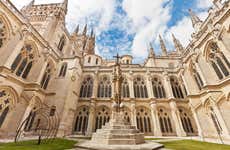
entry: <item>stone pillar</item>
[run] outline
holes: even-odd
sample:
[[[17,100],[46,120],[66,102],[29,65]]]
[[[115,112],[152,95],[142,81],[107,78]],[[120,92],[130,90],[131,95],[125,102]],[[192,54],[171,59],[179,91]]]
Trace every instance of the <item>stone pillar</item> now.
[[[199,65],[196,61],[195,63],[196,71],[198,72],[203,82],[204,86],[208,85],[207,84],[206,77],[205,79],[204,74]]]
[[[135,101],[132,101],[131,104],[131,123],[132,125],[137,126],[136,117],[136,108]]]
[[[225,137],[229,137],[230,139],[229,131],[227,126],[225,122],[219,109],[217,105],[213,100],[212,102],[212,106],[215,113],[217,117],[223,132],[222,132],[224,136]]]
[[[181,77],[186,89],[187,89],[187,94],[190,95],[190,90],[186,81],[183,75],[181,75]]]
[[[175,125],[177,136],[184,137],[182,136],[186,136],[186,134],[184,130],[179,116],[179,112],[177,108],[176,103],[175,101],[172,101],[168,104],[170,104],[172,117],[173,120]]]
[[[98,81],[99,83],[98,79],[99,81],[98,77],[98,73],[95,73],[94,81],[93,85],[93,89],[92,98],[97,98],[98,88]]]
[[[149,75],[148,74],[147,78],[146,82],[147,81],[146,83],[147,87],[148,95],[149,98],[154,98],[153,89],[151,81],[151,76]]]
[[[194,109],[192,105],[190,105],[190,106],[194,119],[195,120],[198,131],[198,134],[201,138],[203,141],[203,134],[199,119],[198,118],[196,110]]]
[[[174,97],[173,92],[171,86],[170,80],[168,74],[164,72],[163,74],[164,76],[164,80],[163,78],[164,82],[164,86],[166,91],[166,93],[168,97],[168,99],[173,99]]]
[[[162,136],[162,134],[161,130],[158,116],[158,112],[156,102],[152,101],[150,104],[151,108],[151,113],[153,125],[153,128],[154,136]]]
[[[87,135],[90,136],[91,136],[95,128],[95,119],[96,115],[95,112],[96,114],[95,100],[92,99],[90,104],[89,113],[88,124],[87,131]]]
[[[130,91],[130,98],[135,98],[134,93],[133,82],[133,78],[128,78],[129,87]]]
[[[37,80],[36,82],[39,84],[41,83],[42,79],[46,69],[48,62],[46,60],[45,63],[43,65]]]

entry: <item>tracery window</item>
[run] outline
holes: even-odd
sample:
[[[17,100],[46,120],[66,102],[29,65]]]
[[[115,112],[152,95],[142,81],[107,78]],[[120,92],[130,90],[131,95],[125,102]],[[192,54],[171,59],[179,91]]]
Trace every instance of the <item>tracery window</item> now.
[[[65,45],[65,39],[64,34],[60,39],[58,46],[58,48],[61,52],[62,51]]]
[[[49,62],[46,67],[46,69],[41,82],[41,88],[46,89],[47,89],[47,87],[51,78],[52,70],[52,68]]]
[[[0,129],[1,127],[4,122],[6,118],[8,113],[9,113],[11,103],[13,102],[13,95],[8,90],[4,89],[1,88],[0,91]]]
[[[97,117],[96,115],[95,129],[101,129],[104,124],[105,126],[105,123],[109,122],[110,118],[110,112],[109,108],[108,108],[104,106],[102,107],[100,107],[98,111],[96,113]]]
[[[122,83],[122,90],[121,92],[122,94],[121,93],[122,97],[127,98],[131,97],[130,96],[129,85],[127,79],[124,79]]]
[[[221,134],[223,130],[222,129],[221,125],[218,118],[217,117],[217,116],[213,108],[211,106],[210,108],[210,116],[214,125],[215,128],[218,134]]]
[[[163,135],[169,135],[173,133],[173,129],[170,117],[168,112],[166,111],[162,108],[160,110],[159,108],[158,115],[158,116],[160,124],[161,131]]]
[[[202,89],[203,85],[204,85],[200,75],[197,71],[195,66],[196,65],[192,64],[192,74],[195,81],[200,91]]]
[[[86,131],[88,126],[89,110],[90,109],[86,106],[81,107],[79,110],[78,110],[75,124],[74,131],[76,132],[80,132],[84,134],[85,134]]]
[[[182,88],[184,86],[181,85],[176,77],[170,77],[171,89],[172,87],[173,94],[175,98],[184,98],[184,94]]]
[[[209,56],[209,60],[211,64],[219,79],[223,79],[225,77],[229,76],[230,64],[228,60],[222,52],[220,52],[220,50],[217,44],[218,43],[212,42],[209,46],[210,52],[208,58]]]
[[[98,87],[98,97],[101,98],[107,98],[111,97],[112,93],[112,88],[110,78],[107,76],[103,76],[100,80]]]
[[[159,78],[155,77],[152,79],[152,83],[153,91],[155,98],[166,98],[166,95],[164,87],[162,82]]]
[[[134,88],[134,96],[137,98],[148,98],[147,88],[145,83],[144,79],[140,77],[136,77],[134,80],[134,86],[133,84]]]
[[[3,47],[3,46],[5,43],[7,36],[7,31],[5,23],[4,24],[3,19],[2,21],[0,17],[0,48]]]
[[[65,77],[67,70],[67,63],[63,63],[60,70],[59,75],[59,77]]]
[[[93,79],[90,77],[86,77],[83,81],[81,86],[80,93],[80,97],[85,98],[90,98],[92,96],[93,90]]]
[[[11,70],[15,72],[17,76],[20,76],[25,79],[28,75],[32,67],[34,59],[34,49],[30,44],[26,44],[21,50],[20,52],[15,59],[12,65],[11,66]]]
[[[152,132],[151,116],[151,115],[150,111],[146,108],[142,107],[138,108],[137,107],[136,116],[137,128],[143,133],[147,134]]]
[[[180,115],[180,119],[184,130],[187,134],[191,134],[194,133],[194,127],[193,127],[191,118],[187,112],[182,109],[179,109]]]

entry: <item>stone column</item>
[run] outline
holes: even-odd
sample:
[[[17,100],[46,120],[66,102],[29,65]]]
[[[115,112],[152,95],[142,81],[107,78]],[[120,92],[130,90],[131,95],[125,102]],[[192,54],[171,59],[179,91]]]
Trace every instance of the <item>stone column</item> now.
[[[168,97],[168,99],[173,99],[174,97],[173,92],[171,86],[170,80],[168,74],[164,72],[163,74],[164,76],[164,80],[163,78],[164,82],[164,86],[166,91],[166,93]]]
[[[212,102],[212,106],[215,113],[217,117],[223,132],[222,132],[225,138],[226,137],[230,137],[228,128],[225,122],[219,109],[217,105],[213,100]]]
[[[94,79],[93,88],[92,98],[97,98],[98,88],[98,81],[99,83],[98,79],[99,81],[98,77],[98,73],[95,73]]]
[[[46,60],[43,65],[37,80],[36,82],[39,84],[41,83],[42,79],[46,69],[48,62]]]
[[[193,114],[194,120],[195,120],[198,131],[198,134],[201,138],[203,141],[203,134],[199,119],[198,118],[196,110],[194,109],[192,105],[190,105],[191,110]]]
[[[96,114],[95,100],[92,99],[90,104],[89,113],[88,124],[87,131],[87,135],[91,136],[94,130],[95,126],[95,115],[96,117],[95,112]]]
[[[153,89],[151,81],[151,76],[149,75],[147,75],[147,80],[146,81],[148,82],[146,82],[148,94],[149,99],[150,98],[154,98]]]
[[[130,91],[130,98],[135,98],[134,93],[133,82],[133,78],[128,78],[129,87]]]
[[[168,104],[170,104],[171,110],[172,118],[174,121],[175,126],[177,135],[178,136],[182,137],[187,135],[186,134],[184,130],[179,116],[179,112],[177,108],[176,103],[175,101],[172,101]]]
[[[153,130],[154,128],[153,133],[154,131],[154,136],[162,136],[162,134],[161,130],[158,116],[158,112],[156,102],[152,101],[150,104],[151,108],[151,113],[153,125]]]
[[[196,71],[198,72],[203,82],[204,86],[208,85],[207,84],[206,77],[205,79],[204,74],[199,65],[196,61],[195,63]]]
[[[132,125],[137,126],[136,117],[136,108],[135,101],[132,101],[131,104],[131,123]]]
[[[186,81],[183,75],[181,75],[182,80],[186,89],[187,89],[187,94],[190,95],[190,90]]]

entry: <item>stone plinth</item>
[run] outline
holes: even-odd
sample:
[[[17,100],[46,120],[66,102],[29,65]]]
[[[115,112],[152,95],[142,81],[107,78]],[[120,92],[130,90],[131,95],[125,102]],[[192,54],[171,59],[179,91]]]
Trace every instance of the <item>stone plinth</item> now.
[[[144,134],[139,132],[140,131],[136,129],[136,127],[131,125],[131,124],[126,122],[123,118],[123,114],[121,113],[115,113],[117,114],[113,114],[113,116],[111,120],[102,127],[102,129],[98,129],[97,132],[92,135],[92,137],[91,141],[85,142],[78,145],[78,147],[90,149],[107,150],[111,150],[115,149],[124,150],[130,149],[135,150],[142,149],[148,149],[150,150],[158,148],[163,147],[163,145],[156,143],[145,143],[144,138]]]

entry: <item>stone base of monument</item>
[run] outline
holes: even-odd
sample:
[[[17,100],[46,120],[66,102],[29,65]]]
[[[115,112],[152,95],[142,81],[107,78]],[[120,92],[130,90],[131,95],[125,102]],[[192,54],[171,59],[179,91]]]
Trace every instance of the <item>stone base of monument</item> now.
[[[122,113],[115,113],[117,114],[113,114],[113,116],[111,120],[102,127],[102,129],[98,129],[97,132],[92,135],[92,137],[91,141],[84,142],[77,145],[78,148],[82,148],[94,150],[152,150],[161,148],[164,146],[161,144],[151,142],[147,143],[146,143],[144,139],[144,134],[139,132],[140,131],[136,129],[136,127],[131,125],[131,124],[124,121]]]

